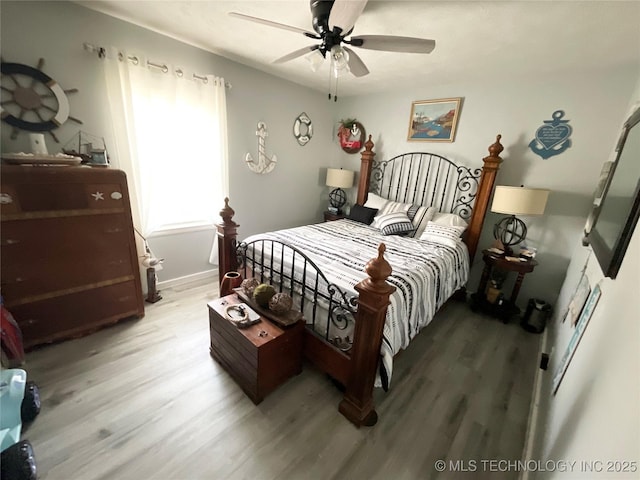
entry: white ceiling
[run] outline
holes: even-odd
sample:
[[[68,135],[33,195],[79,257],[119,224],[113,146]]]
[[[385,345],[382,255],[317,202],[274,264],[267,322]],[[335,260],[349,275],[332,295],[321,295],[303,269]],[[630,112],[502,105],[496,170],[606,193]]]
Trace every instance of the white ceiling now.
[[[369,1],[352,34],[379,34],[409,36],[435,39],[437,48],[429,55],[394,53],[356,49],[371,73],[358,79],[350,75],[340,79],[340,96],[377,92],[390,89],[451,82],[461,77],[466,81],[487,81],[499,77],[517,78],[535,73],[551,75],[566,70],[602,68],[627,64],[640,65],[640,2],[634,1],[449,1]],[[279,65],[272,65],[272,61],[294,50],[314,44],[313,40],[296,33],[230,17],[227,12],[234,11],[313,31],[308,0],[270,1],[161,1],[79,0],[82,5],[164,34],[238,62],[323,92],[328,90],[328,62],[317,72],[313,73],[304,57]]]

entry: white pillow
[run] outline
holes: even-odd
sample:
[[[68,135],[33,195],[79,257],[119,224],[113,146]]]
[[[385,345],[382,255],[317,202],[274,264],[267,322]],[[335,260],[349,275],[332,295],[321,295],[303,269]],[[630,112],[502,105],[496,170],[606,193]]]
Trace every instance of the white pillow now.
[[[367,198],[367,200],[364,205],[365,207],[372,208],[379,210],[385,206],[385,204],[389,202],[389,200],[381,197],[373,193],[369,192]]]
[[[383,235],[395,235],[408,232],[411,232],[415,229],[412,223],[405,211],[399,211],[386,214],[379,217],[379,227]]]
[[[465,228],[468,226],[468,223],[457,214],[449,213],[443,213],[437,212],[433,217],[432,221],[438,225],[449,226],[461,226]]]
[[[454,226],[440,225],[430,221],[427,225],[424,231],[420,237],[420,240],[425,240],[443,245],[455,247],[461,240],[460,236],[464,231],[466,227],[458,226]]]

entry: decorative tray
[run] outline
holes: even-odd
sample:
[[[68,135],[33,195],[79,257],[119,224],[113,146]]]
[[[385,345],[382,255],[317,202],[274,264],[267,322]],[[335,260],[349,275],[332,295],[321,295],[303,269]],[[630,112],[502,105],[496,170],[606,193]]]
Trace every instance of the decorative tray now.
[[[76,157],[69,155],[60,154],[56,155],[17,153],[2,153],[1,158],[4,163],[18,165],[79,165],[82,161],[81,157]]]
[[[249,305],[253,309],[261,315],[278,325],[285,328],[293,325],[303,318],[302,312],[293,308],[287,312],[281,314],[273,312],[267,308],[263,308],[256,303],[253,298],[248,296],[241,287],[233,289],[240,299]]]

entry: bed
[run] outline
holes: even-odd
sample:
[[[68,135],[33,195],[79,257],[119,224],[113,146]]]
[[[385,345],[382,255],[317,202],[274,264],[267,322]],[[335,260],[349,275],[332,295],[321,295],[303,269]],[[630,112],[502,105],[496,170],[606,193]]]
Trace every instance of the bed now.
[[[499,134],[481,168],[471,169],[438,155],[420,152],[404,154],[383,162],[374,162],[373,143],[370,136],[361,155],[361,165],[356,205],[379,207],[372,226],[352,218],[251,236],[241,242],[237,241],[237,226],[227,198],[221,212],[222,222],[217,225],[220,280],[229,272],[240,271],[245,278],[253,277],[291,295],[304,315],[306,326],[304,356],[346,388],[339,411],[357,426],[375,424],[377,420],[373,398],[374,383],[388,387],[392,372],[393,358],[432,319],[438,309],[455,293],[464,298],[464,289],[501,159],[499,155],[503,148]],[[387,225],[380,222],[396,215],[412,221],[413,229],[407,226],[405,236],[395,235],[397,224]],[[441,218],[462,218],[467,226],[458,229],[438,226],[433,220],[436,211]]]

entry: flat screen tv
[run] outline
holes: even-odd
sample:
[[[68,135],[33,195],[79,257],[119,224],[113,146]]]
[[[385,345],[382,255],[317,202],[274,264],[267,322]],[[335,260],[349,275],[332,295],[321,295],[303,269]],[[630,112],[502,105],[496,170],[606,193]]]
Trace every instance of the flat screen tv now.
[[[640,125],[640,108],[638,108],[625,123],[616,148],[616,159],[611,166],[599,206],[595,206],[590,219],[591,227],[586,238],[599,262],[605,276],[615,279],[621,265],[630,240],[636,226],[640,212]]]

